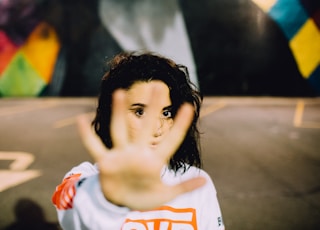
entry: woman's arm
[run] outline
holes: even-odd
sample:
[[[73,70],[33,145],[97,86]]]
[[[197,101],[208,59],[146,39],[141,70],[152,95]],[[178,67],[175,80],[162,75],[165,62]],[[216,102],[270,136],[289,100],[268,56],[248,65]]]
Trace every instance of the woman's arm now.
[[[73,214],[74,210],[73,208],[74,200],[78,187],[82,181],[89,177],[98,173],[97,167],[88,162],[84,162],[79,165],[71,169],[64,177],[61,183],[56,188],[52,196],[52,201],[56,208],[60,225],[65,229],[75,229],[74,226],[75,223]]]

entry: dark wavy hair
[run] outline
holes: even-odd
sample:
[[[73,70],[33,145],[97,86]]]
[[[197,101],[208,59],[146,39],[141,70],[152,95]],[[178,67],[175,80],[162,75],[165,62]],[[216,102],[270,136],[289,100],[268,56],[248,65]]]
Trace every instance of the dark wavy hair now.
[[[186,102],[191,103],[194,107],[194,117],[191,125],[182,144],[170,160],[168,167],[176,172],[181,168],[184,172],[190,166],[202,167],[202,162],[200,156],[200,143],[199,138],[200,134],[197,125],[199,117],[200,108],[203,97],[194,84],[190,80],[188,71],[185,66],[177,64],[172,60],[155,53],[149,52],[136,52],[123,52],[117,55],[110,61],[106,62],[107,68],[102,78],[100,93],[95,117],[92,123],[97,134],[108,148],[112,148],[112,142],[110,134],[110,126],[112,103],[112,95],[116,89],[122,88],[128,90],[135,82],[142,81],[147,82],[153,80],[159,80],[165,83],[168,87],[170,91],[170,97],[172,104],[173,117],[181,105]]]

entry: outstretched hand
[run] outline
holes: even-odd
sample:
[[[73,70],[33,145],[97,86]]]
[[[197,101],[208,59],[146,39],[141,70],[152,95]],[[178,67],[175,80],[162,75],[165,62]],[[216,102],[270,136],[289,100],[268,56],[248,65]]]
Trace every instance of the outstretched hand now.
[[[133,142],[128,136],[128,129],[126,123],[126,95],[124,91],[118,89],[113,96],[113,101],[111,125],[111,133],[113,145],[113,149],[108,149],[93,132],[88,119],[85,115],[78,117],[77,122],[81,137],[90,154],[97,163],[100,171],[99,175],[102,191],[106,199],[119,206],[125,206],[134,210],[148,210],[156,208],[173,199],[179,195],[193,190],[205,184],[205,179],[201,177],[191,179],[176,185],[170,186],[163,183],[161,179],[161,172],[163,168],[181,144],[192,121],[194,110],[193,106],[189,104],[182,105],[174,119],[173,125],[169,132],[159,145],[154,149],[150,148],[149,144],[145,141],[152,131],[153,119],[147,119],[145,128],[138,139]],[[156,103],[156,98],[154,95],[150,100],[151,104]]]

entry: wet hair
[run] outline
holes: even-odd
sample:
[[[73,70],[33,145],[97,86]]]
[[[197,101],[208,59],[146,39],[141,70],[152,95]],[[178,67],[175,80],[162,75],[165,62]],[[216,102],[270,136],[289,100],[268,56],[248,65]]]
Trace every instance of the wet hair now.
[[[110,61],[106,62],[107,68],[102,78],[97,110],[96,115],[92,123],[97,134],[108,148],[112,148],[112,142],[110,132],[110,126],[112,103],[112,94],[119,88],[128,90],[135,82],[148,82],[154,80],[159,80],[163,82],[168,86],[170,93],[170,97],[172,104],[173,117],[181,105],[186,102],[194,105],[194,116],[193,121],[187,132],[185,139],[176,152],[169,161],[169,168],[176,172],[180,169],[186,171],[189,166],[195,166],[201,169],[202,165],[200,154],[200,143],[199,138],[200,134],[197,125],[199,117],[200,108],[203,98],[201,94],[190,80],[187,67],[177,64],[172,60],[155,53],[147,52],[124,52],[117,55]]]

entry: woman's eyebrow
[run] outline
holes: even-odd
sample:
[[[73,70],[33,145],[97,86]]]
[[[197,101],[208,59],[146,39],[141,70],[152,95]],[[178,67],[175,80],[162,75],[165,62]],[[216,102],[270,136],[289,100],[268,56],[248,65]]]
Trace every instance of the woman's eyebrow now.
[[[145,107],[143,108],[147,107],[147,105],[142,103],[134,103],[129,107]],[[163,107],[162,111],[163,110],[168,110],[172,109],[173,106],[171,105],[170,105]]]
[[[163,110],[171,110],[173,106],[171,105],[164,107]]]
[[[146,105],[142,103],[135,103],[131,104],[131,107],[146,107]]]

